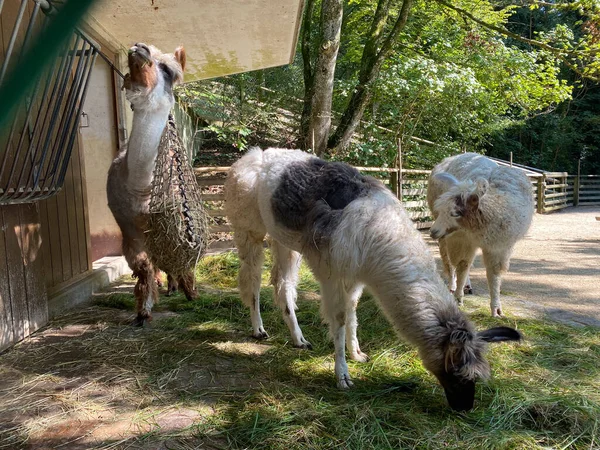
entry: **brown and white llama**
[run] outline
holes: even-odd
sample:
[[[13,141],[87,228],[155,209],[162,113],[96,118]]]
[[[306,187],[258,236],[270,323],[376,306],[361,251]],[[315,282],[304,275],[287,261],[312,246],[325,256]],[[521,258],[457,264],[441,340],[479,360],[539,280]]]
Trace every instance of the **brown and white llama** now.
[[[131,103],[134,112],[132,128],[127,148],[116,157],[109,170],[107,184],[108,204],[121,230],[123,238],[122,247],[123,253],[137,281],[134,291],[137,315],[133,325],[141,326],[147,321],[151,320],[151,309],[158,299],[158,291],[155,279],[155,269],[146,251],[144,238],[151,193],[151,186],[160,139],[167,122],[169,113],[174,104],[173,85],[182,82],[186,59],[185,49],[178,47],[173,54],[164,54],[154,47],[139,42],[130,48],[128,57],[129,73],[125,81],[126,96]],[[190,300],[193,295],[193,275],[188,274],[178,280],[181,288]]]

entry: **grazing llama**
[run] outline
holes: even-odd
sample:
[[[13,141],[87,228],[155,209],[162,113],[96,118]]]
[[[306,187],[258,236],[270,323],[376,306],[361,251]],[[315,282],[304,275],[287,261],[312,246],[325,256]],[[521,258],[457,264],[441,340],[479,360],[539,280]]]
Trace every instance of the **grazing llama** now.
[[[186,55],[182,47],[177,48],[173,54],[164,54],[154,47],[138,42],[129,50],[128,61],[130,72],[125,81],[126,95],[133,108],[133,125],[127,148],[116,157],[109,170],[107,184],[108,204],[121,230],[123,253],[137,281],[134,289],[137,315],[133,325],[142,326],[147,321],[151,320],[151,309],[158,299],[158,292],[155,280],[155,269],[145,249],[144,236],[149,208],[152,178],[160,139],[167,122],[169,113],[174,104],[173,86],[183,80],[183,72],[185,67]],[[189,300],[193,295],[193,278],[188,274],[177,281]],[[170,279],[169,292],[175,281]]]
[[[273,258],[272,280],[276,301],[291,332],[294,346],[310,349],[310,344],[304,337],[296,319],[296,286],[301,255],[306,259],[321,287],[321,312],[330,329],[335,348],[335,372],[338,388],[352,387],[345,356],[345,345],[353,360],[366,361],[368,357],[360,350],[356,332],[356,307],[364,286],[369,287],[378,299],[382,310],[400,335],[417,347],[426,368],[434,374],[444,388],[450,406],[457,410],[467,410],[473,407],[476,379],[489,377],[489,366],[484,357],[485,343],[521,339],[518,331],[504,327],[477,332],[461,311],[436,270],[433,256],[396,197],[380,181],[364,176],[347,164],[327,162],[299,150],[267,149],[254,148],[231,167],[225,185],[227,214],[232,224],[241,262],[239,284],[241,299],[250,307],[254,338],[268,338],[261,319],[259,294],[263,259],[263,238],[269,233]]]
[[[534,211],[531,183],[525,174],[519,169],[502,166],[483,156],[471,152],[447,158],[434,168],[430,176],[427,195],[429,206],[435,220],[430,232],[432,237],[439,240],[440,253],[445,273],[449,280],[449,286],[459,304],[463,303],[464,288],[477,250],[481,247],[491,299],[490,305],[492,317],[502,315],[500,296],[501,275],[508,270],[510,257],[516,242],[524,237],[530,226]]]

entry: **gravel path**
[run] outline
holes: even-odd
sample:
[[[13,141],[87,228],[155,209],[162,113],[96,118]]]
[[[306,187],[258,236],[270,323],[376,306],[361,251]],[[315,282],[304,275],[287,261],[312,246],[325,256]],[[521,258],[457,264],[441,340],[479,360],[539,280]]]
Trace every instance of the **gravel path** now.
[[[503,309],[511,314],[532,313],[549,317],[556,320],[574,325],[585,325],[600,326],[600,220],[595,219],[600,216],[600,207],[580,207],[566,209],[547,215],[535,214],[533,223],[526,238],[518,243],[512,256],[510,271],[503,277],[502,292]],[[489,299],[489,292],[480,254],[471,272],[471,279],[475,293]]]

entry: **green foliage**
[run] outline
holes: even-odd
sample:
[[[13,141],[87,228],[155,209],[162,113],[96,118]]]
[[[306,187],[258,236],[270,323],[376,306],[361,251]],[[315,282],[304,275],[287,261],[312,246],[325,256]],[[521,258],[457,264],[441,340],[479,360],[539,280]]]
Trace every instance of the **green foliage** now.
[[[583,174],[596,174],[600,172],[600,88],[597,82],[583,80],[579,75],[567,67],[561,74],[562,82],[573,86],[572,99],[563,101],[545,114],[539,114],[519,120],[508,122],[505,128],[500,127],[492,132],[485,149],[489,154],[504,158],[512,151],[517,162],[552,171],[566,171],[576,174],[578,162],[581,158],[581,168]],[[538,38],[556,46],[560,45],[567,49],[578,49],[582,51],[590,51],[599,44],[590,41],[595,34],[597,41],[600,36],[595,30],[599,5],[595,2],[573,2],[557,2],[557,9],[542,8],[540,3],[534,2],[530,8],[519,8],[515,13],[515,17],[511,24],[512,30],[524,35]],[[591,65],[585,70],[595,70]]]

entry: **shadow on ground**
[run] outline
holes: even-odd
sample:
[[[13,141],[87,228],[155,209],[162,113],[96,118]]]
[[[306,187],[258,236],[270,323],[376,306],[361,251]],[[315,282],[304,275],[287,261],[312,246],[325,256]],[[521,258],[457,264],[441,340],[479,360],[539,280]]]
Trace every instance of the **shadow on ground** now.
[[[103,449],[340,448],[441,448],[480,448],[482,435],[492,442],[501,438],[512,448],[535,448],[512,444],[532,442],[551,446],[566,436],[578,436],[582,442],[593,444],[598,408],[598,380],[600,376],[600,336],[597,329],[578,331],[532,319],[517,318],[492,319],[480,305],[485,299],[477,297],[468,300],[467,307],[480,328],[502,324],[517,325],[528,338],[523,344],[495,346],[491,355],[495,380],[478,388],[476,411],[462,416],[450,411],[436,382],[422,367],[413,348],[399,342],[373,300],[367,296],[359,307],[361,348],[373,357],[367,364],[349,363],[356,387],[348,392],[334,388],[332,346],[318,312],[318,296],[311,292],[300,293],[299,323],[314,347],[312,351],[295,350],[287,340],[289,333],[271,299],[271,289],[263,289],[265,326],[273,337],[260,343],[249,337],[249,316],[235,291],[207,286],[193,303],[180,296],[162,297],[151,326],[143,329],[130,327],[133,308],[132,283],[126,283],[96,297],[95,306],[70,313],[0,356],[0,448],[57,449]],[[564,387],[577,385],[579,390],[567,391]]]

